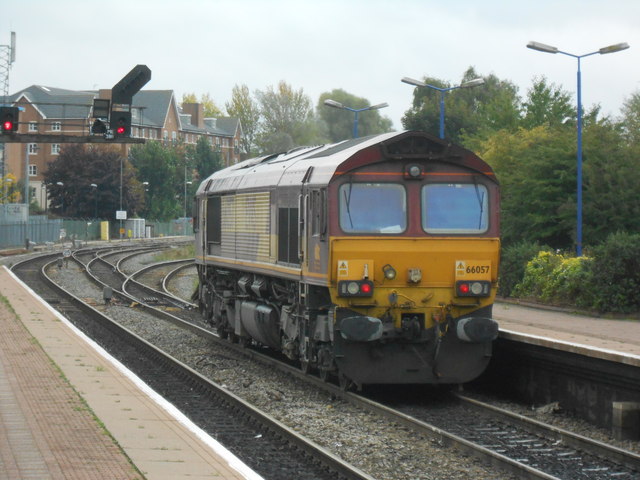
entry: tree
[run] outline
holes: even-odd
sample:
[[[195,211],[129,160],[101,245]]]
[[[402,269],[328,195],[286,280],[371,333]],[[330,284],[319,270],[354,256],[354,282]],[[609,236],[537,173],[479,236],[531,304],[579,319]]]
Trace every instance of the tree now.
[[[200,137],[192,151],[193,163],[193,169],[198,177],[193,180],[200,182],[221,168],[222,164],[221,156],[219,152],[214,150],[208,140],[204,137]]]
[[[5,177],[0,176],[0,182],[2,198],[2,203],[16,203],[20,200],[21,192],[16,177],[11,173],[7,173]]]
[[[519,100],[517,96],[517,89],[511,82],[500,80],[494,75],[483,77],[484,85],[468,88],[457,88],[445,93],[445,137],[457,143],[473,147],[474,140],[488,137],[493,132],[503,129],[514,131],[517,127],[520,115]],[[441,92],[428,87],[416,87],[412,106],[405,114],[402,120],[403,126],[407,129],[423,130],[438,136],[440,128],[440,106]],[[463,76],[458,86],[481,76],[470,66]],[[438,79],[427,77],[423,82],[441,88],[449,88],[453,85]]]
[[[520,128],[515,134],[503,129],[491,136],[484,144],[484,149],[478,153],[493,167],[502,189],[501,212],[502,239],[506,246],[525,241],[549,245],[554,248],[571,249],[575,239],[575,208],[576,182],[575,159],[575,140],[563,130],[553,129],[547,126],[541,126],[528,130]]]
[[[242,139],[243,155],[244,158],[250,158],[255,148],[255,141],[258,130],[261,115],[259,105],[252,98],[247,85],[235,85],[232,90],[232,94],[231,101],[225,104],[226,109],[229,116],[239,119],[242,127],[243,135]]]
[[[209,93],[202,94],[199,101],[196,98],[195,93],[190,93],[186,94],[183,94],[182,103],[198,103],[203,104],[204,116],[208,118],[218,118],[224,116],[222,111],[211,97]]]
[[[341,89],[335,89],[330,92],[321,93],[316,109],[318,118],[322,120],[326,126],[327,135],[330,142],[338,142],[352,137],[355,114],[347,110],[343,110],[329,107],[323,104],[326,99],[331,99],[351,108],[358,110],[372,105],[367,99],[355,96]],[[376,110],[361,112],[358,116],[358,136],[362,137],[374,134],[383,133],[391,131],[392,121],[388,118],[381,115],[380,111]]]
[[[184,176],[182,168],[185,156],[180,153],[175,146],[164,146],[159,142],[151,141],[141,145],[135,145],[130,152],[130,159],[137,171],[137,175],[141,182],[148,182],[146,195],[147,207],[143,212],[145,218],[160,220],[167,220],[179,217],[182,210],[179,200],[183,186]]]
[[[122,164],[122,205],[130,217],[137,215],[144,207],[143,188],[135,176],[135,171],[127,160],[114,148],[94,147],[81,144],[69,144],[63,148],[57,158],[50,163],[43,179],[48,186],[48,195],[51,201],[51,210],[62,216],[69,217],[93,217],[96,203],[94,195],[98,195],[98,217],[115,219],[115,212],[120,209],[120,168]],[[92,183],[97,185],[97,190],[93,190]]]
[[[554,127],[559,127],[569,122],[573,122],[575,126],[576,111],[571,103],[571,95],[554,84],[548,85],[546,77],[534,78],[532,87],[528,90],[528,94],[527,98],[523,104],[524,110],[524,115],[521,124],[524,128],[531,128],[543,125],[548,125]]]
[[[282,80],[275,89],[271,86],[264,91],[257,91],[256,96],[260,105],[262,117],[262,121],[256,143],[263,153],[273,153],[281,151],[286,151],[297,146],[313,143],[319,140],[319,130],[318,125],[313,116],[311,99],[303,93],[303,88],[297,91]]]
[[[626,142],[626,125],[613,122],[606,118],[596,122],[590,122],[585,125],[583,154],[584,178],[584,203],[583,216],[585,245],[595,245],[604,241],[613,232],[627,232],[634,233],[640,231],[640,198],[637,194],[637,186],[640,182],[640,171],[637,166],[637,154],[634,154],[634,147]]]
[[[626,99],[621,110],[622,116],[623,133],[629,145],[635,147],[637,152],[640,153],[640,91],[635,91],[630,97]]]

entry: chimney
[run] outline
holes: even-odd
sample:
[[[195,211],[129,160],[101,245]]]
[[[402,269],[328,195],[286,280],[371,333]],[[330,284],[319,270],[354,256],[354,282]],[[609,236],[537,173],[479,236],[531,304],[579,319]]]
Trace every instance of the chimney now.
[[[182,109],[183,113],[191,116],[191,124],[199,128],[204,128],[204,108],[203,104],[197,103],[182,103]]]
[[[111,89],[100,89],[98,92],[98,97],[96,98],[103,99],[111,99]]]

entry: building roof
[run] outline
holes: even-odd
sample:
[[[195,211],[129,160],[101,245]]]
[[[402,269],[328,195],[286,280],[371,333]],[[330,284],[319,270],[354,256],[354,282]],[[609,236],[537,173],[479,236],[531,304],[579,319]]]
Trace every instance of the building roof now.
[[[53,119],[76,118],[88,118],[93,100],[98,92],[86,91],[75,91],[57,88],[38,85],[33,85],[14,94],[7,97],[7,103],[14,103],[18,101],[23,97],[37,109],[44,118]]]
[[[50,119],[85,119],[90,117],[93,99],[98,97],[99,92],[95,90],[78,91],[38,85],[33,85],[6,97],[6,103],[12,104],[24,97],[30,103],[39,111],[43,118]],[[171,107],[174,94],[173,90],[142,90],[133,96],[132,105],[132,121],[134,125],[160,128],[164,126]],[[200,128],[187,121],[190,115],[183,115],[178,112],[181,123],[181,130],[196,133],[233,137],[241,126],[238,118],[228,118],[206,119],[204,128]]]
[[[132,118],[134,124],[151,126],[160,128],[163,127],[171,106],[171,101],[173,97],[173,90],[142,90],[134,95],[132,102],[133,112]],[[140,117],[140,111],[142,114]]]
[[[191,123],[191,115],[180,112],[181,130],[196,133],[206,133],[218,136],[225,136],[234,137],[237,131],[241,128],[239,119],[229,117],[205,118],[205,125],[201,128]]]

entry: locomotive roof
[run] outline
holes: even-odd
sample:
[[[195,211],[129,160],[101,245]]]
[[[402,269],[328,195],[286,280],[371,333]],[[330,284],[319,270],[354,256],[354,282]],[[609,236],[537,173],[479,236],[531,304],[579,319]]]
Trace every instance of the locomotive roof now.
[[[370,149],[377,150],[379,159],[427,159],[443,161],[466,167],[484,175],[488,175],[495,181],[491,168],[474,153],[461,147],[423,132],[407,131],[381,134],[347,140],[335,144],[301,147],[286,152],[249,159],[237,164],[215,172],[200,184],[197,195],[208,193],[266,188],[280,186],[298,185],[305,183],[316,185],[326,185],[336,173],[347,171],[362,164],[355,165],[353,160],[357,153]]]

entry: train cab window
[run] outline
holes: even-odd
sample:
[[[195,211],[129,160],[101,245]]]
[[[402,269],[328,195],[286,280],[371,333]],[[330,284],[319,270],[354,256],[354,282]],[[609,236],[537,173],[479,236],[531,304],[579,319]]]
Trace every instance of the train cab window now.
[[[340,225],[342,230],[347,233],[362,233],[395,234],[405,232],[407,225],[407,208],[406,193],[404,188],[401,184],[381,183],[348,183],[341,186],[339,190],[340,218]]]
[[[221,200],[220,196],[212,196],[207,199],[207,240],[209,244],[219,245],[221,242]]]
[[[484,185],[474,184],[427,184],[422,189],[422,222],[423,228],[427,233],[438,234],[475,234],[487,232],[488,226],[488,191]]]
[[[298,216],[299,208],[278,208],[278,261],[293,264],[300,264],[298,245]]]
[[[325,201],[326,190],[315,190],[311,192],[310,216],[311,218],[311,232],[313,236],[320,237],[323,241],[326,233],[326,199]]]

